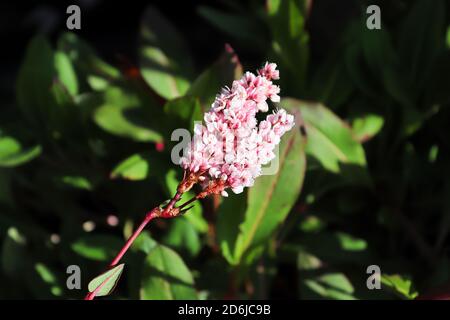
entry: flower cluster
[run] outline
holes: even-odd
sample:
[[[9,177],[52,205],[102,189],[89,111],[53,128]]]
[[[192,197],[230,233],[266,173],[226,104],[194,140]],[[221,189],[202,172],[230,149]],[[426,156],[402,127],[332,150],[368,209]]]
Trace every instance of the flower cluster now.
[[[294,127],[294,117],[282,109],[268,115],[265,120],[258,122],[255,115],[260,111],[267,112],[268,108],[267,100],[269,99],[273,102],[280,102],[279,87],[273,84],[272,80],[279,80],[279,73],[274,63],[266,63],[256,75],[247,71],[242,78],[234,81],[231,88],[225,87],[216,98],[209,112],[204,115],[204,125],[200,124],[195,125],[193,138],[180,162],[181,166],[188,172],[195,175],[207,185],[214,181],[220,181],[222,195],[227,196],[225,188],[230,188],[236,193],[242,192],[244,187],[252,187],[255,178],[261,175],[261,166],[267,164],[275,157],[274,148],[280,141],[281,136]]]

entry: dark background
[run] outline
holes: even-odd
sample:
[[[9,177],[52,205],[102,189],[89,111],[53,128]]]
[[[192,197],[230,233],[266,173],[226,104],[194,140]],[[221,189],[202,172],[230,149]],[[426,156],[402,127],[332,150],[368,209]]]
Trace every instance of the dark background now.
[[[368,1],[348,0],[312,0],[305,28],[309,36],[308,46],[310,53],[307,65],[307,86],[300,90],[282,74],[283,79],[290,87],[282,85],[282,95],[321,102],[341,118],[350,123],[354,117],[367,113],[376,113],[384,119],[383,129],[375,136],[362,142],[367,160],[367,172],[375,185],[373,189],[356,185],[333,186],[340,176],[311,170],[308,163],[304,191],[296,201],[286,222],[285,242],[303,250],[305,246],[323,259],[325,267],[349,276],[358,290],[357,298],[392,298],[392,296],[377,296],[365,288],[365,268],[370,262],[385,265],[387,273],[411,276],[422,295],[441,287],[447,295],[450,281],[449,203],[450,185],[448,181],[450,152],[448,140],[450,122],[449,107],[449,50],[443,42],[436,43],[439,59],[428,53],[427,38],[419,32],[434,32],[443,40],[444,31],[427,29],[426,23],[434,19],[422,16],[415,20],[418,32],[412,36],[411,47],[425,58],[417,59],[421,70],[433,69],[433,73],[410,76],[409,56],[399,49],[400,26],[407,18],[416,1],[372,1],[381,6],[383,28],[389,36],[400,66],[385,64],[398,78],[393,81],[384,75],[385,65],[378,69],[370,64],[388,58],[388,54],[378,59],[377,52],[387,53],[377,46],[383,42],[375,37],[368,40],[357,32],[366,28],[359,23],[366,18],[362,9]],[[81,30],[72,31],[95,48],[100,57],[119,69],[124,64],[138,65],[139,29],[142,14],[149,4],[155,5],[179,31],[189,47],[197,76],[221,56],[225,43],[231,43],[245,70],[253,70],[267,60],[270,49],[270,26],[261,22],[260,39],[268,48],[255,48],[239,41],[213,26],[198,13],[198,8],[204,5],[228,12],[232,11],[225,1],[4,1],[0,3],[0,33],[1,53],[0,82],[1,108],[6,104],[20,129],[24,123],[15,105],[16,77],[30,39],[43,32],[52,43],[66,30],[67,6],[77,3],[81,9]],[[140,144],[106,136],[113,154],[100,159],[106,186],[90,192],[66,191],[75,204],[83,209],[83,216],[72,213],[73,222],[65,222],[65,228],[74,222],[73,229],[81,232],[81,221],[89,215],[102,220],[112,210],[118,210],[122,223],[131,210],[137,220],[145,209],[163,199],[164,195],[153,178],[134,184],[107,180],[113,164],[131,153],[155,148],[153,144]],[[11,202],[38,226],[57,232],[66,208],[57,205],[35,181],[35,176],[43,172],[40,160],[12,171],[14,191]],[[276,258],[265,265],[271,281],[260,296],[274,298],[329,298],[333,295],[308,295],[297,284],[311,275],[298,270],[297,258],[287,250],[286,260]],[[213,281],[227,282],[230,275],[219,252],[213,252],[212,246],[206,244],[195,258],[182,253],[192,270],[208,269],[212,276],[198,281],[199,288],[207,290]],[[354,236],[350,241],[367,243],[367,252],[340,251],[337,234],[342,232]],[[31,292],[28,284],[19,284],[13,293],[0,289],[0,297],[34,298],[40,296]],[[63,280],[65,266],[54,251],[44,251],[51,265]],[[351,34],[359,36],[346,42],[341,51],[335,49],[350,22],[356,22]],[[301,228],[309,217],[320,218],[324,225],[309,233]],[[243,4],[252,20],[260,22],[253,11],[256,4],[263,12],[264,1],[250,1]],[[322,94],[335,69],[345,75],[332,86],[333,94]],[[417,114],[424,115],[417,130],[407,135],[402,131]],[[359,49],[357,61],[345,61],[345,51],[354,44]],[[158,240],[168,233],[171,225],[163,222],[154,227]],[[70,136],[61,148],[76,155],[78,151],[72,143],[75,139]],[[97,275],[104,263],[90,261],[90,273]],[[99,226],[97,231],[104,231],[122,237],[118,229]],[[33,258],[40,259],[43,251],[35,241]],[[216,297],[224,298],[229,292],[218,284]],[[39,201],[29,204],[30,184]],[[308,204],[308,192],[321,197],[319,201]],[[411,105],[403,109],[401,100],[406,96],[412,100]],[[113,204],[120,197],[126,209],[121,211]],[[445,28],[448,28],[450,6],[446,3]],[[205,216],[210,215],[211,203],[204,201]],[[416,36],[426,44],[422,47],[413,47]],[[138,205],[128,209],[130,193]],[[429,160],[431,151],[437,149],[435,160]],[[356,71],[357,77],[350,77],[345,72]],[[365,46],[372,48],[375,53],[362,51]],[[295,79],[297,70],[286,70]],[[7,279],[7,286],[21,281]],[[432,113],[436,104],[440,106],[439,113]],[[121,284],[118,291],[124,293],[126,284]],[[7,118],[0,109],[0,121]],[[33,224],[25,220],[24,224],[33,229]],[[243,297],[259,297],[257,292]],[[241,286],[241,292],[254,292]],[[171,120],[165,114],[161,122]],[[218,261],[222,264],[219,270],[215,268]],[[157,189],[152,198],[147,195]],[[408,291],[403,297],[412,298]],[[339,94],[347,90],[344,98]],[[100,129],[92,125],[96,133]]]
[[[250,63],[258,65],[263,57],[237,44],[227,35],[213,27],[197,13],[198,6],[206,5],[220,9],[226,8],[225,1],[200,1],[196,0],[171,2],[167,1],[134,1],[130,2],[95,0],[86,0],[82,1],[1,1],[0,6],[0,38],[5,47],[2,51],[2,67],[0,71],[1,89],[3,93],[14,94],[14,79],[24,55],[27,44],[31,37],[37,33],[44,33],[55,39],[62,31],[67,31],[66,20],[69,16],[65,11],[70,4],[79,4],[81,11],[81,30],[72,30],[97,49],[101,57],[113,64],[120,62],[119,56],[124,56],[133,62],[137,62],[138,32],[141,15],[149,4],[153,4],[180,30],[187,39],[198,70],[202,70],[216,59],[222,51],[225,43],[232,43],[244,65]],[[312,62],[320,62],[334,45],[339,34],[350,20],[358,15],[359,4],[357,0],[336,1],[332,0],[314,1],[308,23],[307,28],[311,35],[310,49]],[[252,9],[248,4],[249,15]]]

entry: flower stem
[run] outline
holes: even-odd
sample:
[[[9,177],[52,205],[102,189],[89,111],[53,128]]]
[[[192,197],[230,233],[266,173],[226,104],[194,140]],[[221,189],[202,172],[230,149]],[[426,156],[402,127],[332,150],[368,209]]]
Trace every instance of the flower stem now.
[[[153,210],[146,214],[146,215],[144,219],[139,226],[133,233],[126,242],[125,244],[116,256],[111,262],[109,265],[110,268],[116,266],[126,252],[135,240],[150,221],[157,217],[157,212],[154,208]]]
[[[144,219],[139,226],[128,239],[122,248],[109,265],[109,269],[117,265],[133,243],[150,221],[158,217],[166,218],[173,208],[177,201],[179,201],[182,195],[182,192],[177,192],[166,207],[165,207],[161,213],[161,207],[156,207],[146,214]],[[85,297],[84,300],[93,300],[98,292],[104,284],[103,282],[99,287],[96,288],[93,292],[89,292]]]
[[[181,209],[185,208],[188,205],[197,200],[198,200],[198,197],[196,196],[192,198],[181,205],[178,207]]]

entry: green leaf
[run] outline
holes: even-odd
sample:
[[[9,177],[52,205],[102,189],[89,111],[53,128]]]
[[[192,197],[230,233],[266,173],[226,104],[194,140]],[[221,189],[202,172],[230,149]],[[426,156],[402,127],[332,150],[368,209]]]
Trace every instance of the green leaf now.
[[[343,232],[331,232],[323,230],[325,231],[313,233],[303,234],[299,242],[302,246],[312,254],[316,256],[325,262],[333,265],[343,263],[348,264],[352,263],[360,265],[360,264],[369,263],[374,258],[369,250],[368,245],[366,240]]]
[[[297,261],[297,268],[300,270],[315,270],[321,268],[323,265],[323,263],[319,258],[300,248],[300,250],[298,250]]]
[[[447,49],[450,49],[450,26],[447,27],[446,36],[446,45]]]
[[[151,237],[148,231],[143,231],[137,238],[134,243],[132,247],[129,249],[136,251],[141,251],[147,255],[154,247],[158,245],[158,243],[152,238]]]
[[[130,180],[141,180],[145,179],[148,175],[149,164],[144,157],[140,154],[135,154],[122,161],[112,170],[111,174],[111,178],[117,178],[119,177]]]
[[[163,243],[167,245],[177,249],[177,251],[184,250],[188,252],[190,256],[195,257],[199,252],[201,248],[201,244],[200,239],[198,232],[195,228],[191,223],[184,219],[172,219],[170,228],[168,232],[163,239]]]
[[[143,122],[141,109],[140,111],[141,102],[138,96],[126,92],[122,89],[117,87],[110,87],[104,92],[103,99],[103,104],[97,108],[94,114],[94,120],[96,124],[106,131],[112,134],[133,139],[134,140],[142,142],[158,142],[162,140],[162,136],[157,132],[139,123]]]
[[[378,97],[377,93],[376,84],[372,78],[366,73],[363,67],[365,62],[364,60],[363,53],[360,43],[351,43],[344,49],[344,60],[347,72],[353,84],[363,93],[368,96],[372,98]]]
[[[387,66],[391,66],[397,62],[397,57],[393,47],[391,38],[386,26],[383,26],[382,29],[375,32],[367,28],[360,28],[361,23],[365,23],[364,17],[359,23],[357,30],[359,33],[363,54],[370,69],[373,74],[378,74],[381,68]]]
[[[382,274],[381,277],[381,283],[385,286],[389,288],[402,297],[408,299],[414,299],[419,293],[413,289],[413,285],[411,279],[397,274],[392,275]]]
[[[194,281],[191,273],[180,257],[173,250],[161,245],[156,245],[149,253],[145,261],[141,284],[141,299],[163,300],[182,299],[197,299],[197,294],[194,287]]]
[[[408,78],[411,84],[418,88],[422,88],[431,69],[433,62],[440,50],[444,50],[445,24],[445,8],[444,1],[438,0],[432,2],[425,0],[419,0],[414,2],[407,16],[403,21],[400,27],[400,36],[399,43],[400,57],[405,69],[409,71]]]
[[[308,1],[300,0],[271,0],[267,2],[269,27],[272,34],[272,51],[283,75],[281,82],[284,90],[303,90],[305,86],[307,67],[309,56],[309,46],[308,48],[309,36],[305,28],[306,22],[306,14]]]
[[[183,38],[169,21],[154,7],[149,7],[145,12],[141,24],[141,37],[140,60],[141,73],[146,82],[160,95],[167,99],[172,99],[184,95],[189,87],[189,83],[192,73],[192,64],[189,52]]]
[[[247,190],[244,189],[243,193],[238,195],[231,193],[227,199],[220,204],[216,226],[217,232],[217,239],[220,245],[222,254],[229,264],[236,265],[240,262],[236,260],[235,254],[236,242],[240,231],[239,226],[244,219],[247,206]]]
[[[212,25],[216,27],[223,32],[232,36],[236,39],[241,41],[249,47],[255,47],[258,49],[262,49],[264,45],[264,28],[258,24],[256,20],[248,16],[248,14],[239,14],[229,13],[209,7],[203,6],[199,6],[198,11],[199,15],[209,22]]]
[[[351,82],[343,60],[342,53],[340,50],[336,50],[337,52],[330,55],[328,59],[321,65],[318,68],[310,82],[310,88],[309,90],[312,95],[313,100],[322,102],[334,109],[345,103],[355,88]]]
[[[329,171],[336,172],[340,172],[340,164],[351,164],[365,167],[366,162],[364,150],[361,144],[355,139],[349,126],[328,109],[321,104],[315,103],[308,103],[293,99],[283,99],[282,106],[295,106],[299,107],[303,118],[307,136],[306,153],[314,157]]]
[[[118,238],[112,236],[96,234],[83,236],[75,241],[71,245],[72,250],[81,256],[87,259],[99,261],[105,261],[113,258],[119,251],[123,244]]]
[[[62,34],[58,41],[58,51],[65,53],[75,67],[76,71],[85,82],[86,80],[93,90],[104,90],[108,85],[120,77],[120,72],[116,69],[99,58],[93,49],[86,42],[81,39],[73,32],[69,32]]]
[[[303,295],[307,299],[318,298],[307,291],[310,291],[315,294],[322,298],[330,299],[345,300],[354,300],[355,298],[353,295],[354,289],[351,283],[345,275],[341,273],[327,273],[322,275],[304,280],[302,289]]]
[[[31,148],[23,149],[19,142],[15,139],[8,136],[0,137],[0,167],[12,167],[20,165],[32,160],[37,157],[41,154],[41,146],[37,145]]]
[[[57,184],[58,183],[59,183],[63,185],[68,186],[79,189],[86,190],[92,190],[93,186],[91,182],[85,177],[81,176],[70,176],[66,175],[68,176],[64,176],[56,177]]]
[[[352,123],[352,127],[353,135],[357,141],[362,142],[368,141],[378,133],[382,128],[384,123],[384,119],[380,116],[375,114],[369,114],[353,119]]]
[[[309,215],[304,218],[304,219],[300,224],[300,230],[302,230],[302,232],[309,233],[315,233],[321,231],[326,225],[326,223],[316,216],[314,215]]]
[[[78,93],[78,83],[76,74],[72,64],[68,56],[64,52],[56,51],[54,58],[55,67],[58,77],[64,86],[73,97]]]
[[[361,43],[362,51],[365,61],[371,72],[371,76],[364,79],[374,78],[377,83],[377,87],[384,87],[387,93],[405,108],[407,113],[413,106],[414,94],[411,94],[411,90],[404,74],[399,67],[399,60],[397,54],[394,50],[390,36],[390,34],[384,25],[382,29],[375,32],[366,28],[361,29],[358,24],[359,35]],[[365,69],[360,68],[360,71]]]
[[[63,291],[55,274],[46,264],[39,262],[34,265],[34,270],[37,274],[41,283],[35,283],[34,286],[42,286],[42,290],[47,298],[58,297],[62,296]]]
[[[229,205],[219,207],[218,237],[224,255],[231,264],[240,264],[246,258],[246,263],[251,263],[261,252],[261,245],[264,245],[274,232],[283,222],[298,198],[303,182],[306,164],[304,149],[304,142],[299,129],[298,109],[293,108],[291,111],[296,115],[296,126],[290,131],[284,135],[279,147],[279,154],[273,163],[278,163],[277,169],[271,174],[262,176],[257,179],[253,187],[249,188],[246,211],[240,223],[242,211],[229,210]],[[237,207],[242,210],[243,206],[237,201]]]
[[[117,284],[123,271],[124,264],[120,264],[98,276],[89,282],[88,287],[89,292],[93,292],[98,289],[95,296],[107,296],[113,291]]]
[[[32,124],[37,125],[44,122],[46,118],[46,113],[49,108],[49,89],[53,81],[55,70],[53,56],[53,52],[50,44],[44,36],[38,35],[33,38],[27,46],[25,58],[20,68],[18,75],[16,88],[18,105],[26,119]]]
[[[349,234],[340,232],[337,232],[336,235],[340,243],[341,248],[346,251],[364,251],[367,247],[367,242],[363,239],[357,238]]]
[[[54,51],[49,42],[44,36],[38,35],[33,38],[27,48],[25,59],[19,71],[16,89],[18,105],[28,123],[36,132],[40,136],[47,139],[52,139],[56,136],[60,136],[68,133],[79,132],[78,115],[79,109],[74,107],[74,97],[78,92],[78,81],[72,63],[66,54],[61,51]]]
[[[6,237],[3,242],[2,246],[1,255],[1,261],[2,267],[4,274],[10,277],[18,277],[23,276],[24,272],[25,272],[27,263],[29,263],[30,258],[26,248],[27,244],[27,240],[23,234],[15,227],[10,227],[7,231]]]

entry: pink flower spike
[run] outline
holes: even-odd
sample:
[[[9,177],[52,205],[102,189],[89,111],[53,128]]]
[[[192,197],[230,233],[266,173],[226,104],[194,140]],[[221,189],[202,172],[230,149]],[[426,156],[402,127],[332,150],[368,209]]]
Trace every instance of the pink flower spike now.
[[[244,188],[253,186],[255,179],[262,174],[262,166],[270,162],[275,156],[274,149],[278,145],[283,134],[292,129],[294,125],[294,117],[282,109],[268,115],[265,120],[258,123],[256,116],[258,112],[266,112],[270,109],[267,101],[280,102],[279,94],[280,88],[271,82],[279,78],[279,74],[275,63],[267,63],[256,73],[246,72],[241,79],[233,82],[231,88],[225,87],[220,91],[210,109],[204,116],[205,125],[196,125],[194,129],[194,137],[180,162],[181,166],[190,174],[194,173],[199,176],[199,181],[203,181],[203,193],[212,192],[227,196],[226,188],[231,188],[235,194],[243,192]]]

